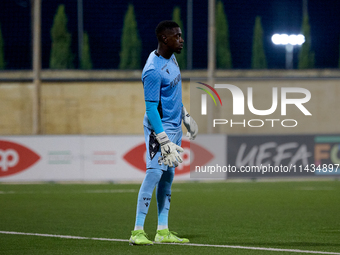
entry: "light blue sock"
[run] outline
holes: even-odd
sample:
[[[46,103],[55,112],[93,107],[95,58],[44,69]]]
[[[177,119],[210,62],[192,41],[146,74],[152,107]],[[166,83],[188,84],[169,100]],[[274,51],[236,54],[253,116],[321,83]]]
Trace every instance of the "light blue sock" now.
[[[135,226],[135,230],[139,229],[143,229],[146,215],[150,206],[151,199],[154,188],[155,188],[162,176],[163,171],[160,169],[149,169],[146,171],[146,175],[140,188],[138,196],[137,206],[136,217]]]
[[[158,230],[165,229],[163,228],[168,228],[168,218],[170,206],[171,196],[171,186],[173,181],[174,175],[174,168],[169,168],[168,170],[164,172],[160,180],[156,189],[157,200],[158,210]]]

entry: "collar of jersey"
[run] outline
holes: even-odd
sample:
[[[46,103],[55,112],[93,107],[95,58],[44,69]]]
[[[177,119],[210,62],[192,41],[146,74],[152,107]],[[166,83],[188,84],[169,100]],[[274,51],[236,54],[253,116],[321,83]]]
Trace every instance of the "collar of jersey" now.
[[[154,52],[154,53],[156,56],[161,58],[167,61],[170,61],[172,59],[173,53],[169,59],[167,59],[160,55],[157,51],[156,49]]]

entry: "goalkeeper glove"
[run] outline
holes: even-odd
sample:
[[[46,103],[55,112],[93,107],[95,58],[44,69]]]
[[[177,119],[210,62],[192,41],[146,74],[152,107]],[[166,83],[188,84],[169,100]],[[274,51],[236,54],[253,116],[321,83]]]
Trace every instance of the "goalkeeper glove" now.
[[[171,142],[168,137],[166,133],[164,131],[156,135],[156,138],[159,143],[161,147],[161,152],[163,159],[163,161],[165,165],[169,165],[171,167],[177,167],[178,163],[182,163],[183,161],[181,157],[178,152],[184,152],[183,148]]]
[[[183,123],[187,129],[188,131],[186,135],[190,140],[194,140],[197,135],[198,131],[198,127],[196,122],[195,121],[189,114],[186,110],[184,106],[182,108],[182,117]]]

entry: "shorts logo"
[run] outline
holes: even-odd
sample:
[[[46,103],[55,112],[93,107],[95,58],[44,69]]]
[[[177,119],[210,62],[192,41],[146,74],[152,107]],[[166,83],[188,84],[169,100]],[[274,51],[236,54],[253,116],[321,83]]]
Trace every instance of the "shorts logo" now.
[[[158,159],[158,164],[161,165],[163,164],[163,157],[161,155]]]
[[[152,160],[155,156],[159,149],[159,144],[156,139],[155,135],[152,132],[149,137],[149,154],[151,155],[149,155]]]

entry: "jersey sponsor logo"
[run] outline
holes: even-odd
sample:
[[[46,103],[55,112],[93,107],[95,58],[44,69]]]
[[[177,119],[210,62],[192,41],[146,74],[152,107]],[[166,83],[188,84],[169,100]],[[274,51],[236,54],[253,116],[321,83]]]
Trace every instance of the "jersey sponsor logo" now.
[[[40,160],[40,156],[36,153],[30,149],[24,146],[17,143],[6,141],[0,140],[0,178],[3,177],[13,175],[25,170]]]
[[[205,165],[214,158],[214,155],[209,151],[203,147],[193,142],[190,142],[183,139],[181,147],[184,149],[184,152],[180,154],[183,160],[176,169],[175,174],[176,175],[188,174],[190,171],[190,164],[197,165]],[[146,149],[145,142],[141,144],[136,146],[126,153],[123,157],[127,162],[136,168],[146,173]]]
[[[170,86],[172,87],[176,86],[179,82],[180,80],[181,82],[181,74],[178,74],[174,80],[170,82]]]

